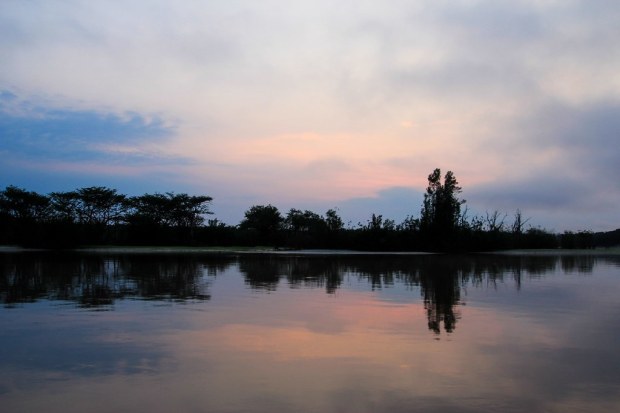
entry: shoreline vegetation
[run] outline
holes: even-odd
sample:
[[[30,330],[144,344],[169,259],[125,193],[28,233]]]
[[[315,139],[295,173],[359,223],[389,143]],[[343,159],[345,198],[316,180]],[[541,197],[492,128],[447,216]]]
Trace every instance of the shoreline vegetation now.
[[[228,225],[216,219],[207,219],[213,199],[205,195],[195,196],[170,192],[129,196],[118,193],[116,189],[104,187],[87,187],[68,192],[54,192],[44,195],[10,185],[0,192],[0,245],[6,245],[0,251],[5,251],[15,245],[21,248],[98,250],[167,251],[177,252],[200,250],[207,252],[263,253],[352,254],[363,252],[414,254],[428,252],[477,252],[535,250],[541,253],[547,249],[557,254],[558,249],[595,251],[620,245],[620,229],[602,233],[587,231],[556,233],[526,225],[528,221],[518,209],[510,219],[507,214],[496,211],[480,216],[469,217],[465,202],[460,196],[462,190],[451,170],[442,177],[440,169],[435,169],[428,177],[428,185],[418,217],[410,216],[400,223],[373,213],[368,222],[346,227],[336,209],[329,209],[324,216],[308,210],[291,209],[283,215],[274,205],[254,205],[247,210],[243,220],[237,225]]]
[[[274,247],[229,247],[207,246],[139,246],[108,245],[104,246],[88,246],[66,249],[67,252],[91,254],[166,255],[228,255],[232,256],[257,255],[308,256],[418,256],[442,254],[442,252],[410,251],[377,251],[355,250],[325,249],[285,249]],[[564,249],[560,248],[548,249],[516,249],[481,251],[462,252],[466,254],[487,255],[558,257],[565,256],[591,256],[595,257],[614,256],[620,256],[620,247],[601,247],[586,249]],[[0,245],[0,253],[21,253],[50,251],[50,248],[32,248],[15,245]]]

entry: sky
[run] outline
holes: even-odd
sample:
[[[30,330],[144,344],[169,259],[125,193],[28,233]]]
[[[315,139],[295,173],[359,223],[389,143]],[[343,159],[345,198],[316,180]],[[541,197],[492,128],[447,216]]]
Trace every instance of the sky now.
[[[186,0],[175,2],[160,0],[1,0],[0,13],[0,188],[13,185],[42,193],[105,185],[130,196],[161,191],[213,196],[213,217],[237,225],[250,205],[274,204],[284,214],[292,207],[322,213],[334,207],[350,225],[367,222],[373,212],[399,222],[408,216],[418,217],[429,174],[436,168],[453,171],[463,190],[470,217],[498,211],[510,222],[519,209],[530,225],[554,231],[577,230],[607,231],[620,227],[620,6],[618,0],[402,0],[380,1]]]

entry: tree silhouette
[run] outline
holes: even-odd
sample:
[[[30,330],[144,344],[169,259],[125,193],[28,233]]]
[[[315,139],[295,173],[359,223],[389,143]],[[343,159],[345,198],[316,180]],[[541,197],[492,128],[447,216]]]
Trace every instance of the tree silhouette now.
[[[88,225],[97,225],[104,226],[116,224],[122,219],[125,211],[125,202],[126,196],[122,194],[118,194],[116,189],[101,187],[89,187],[78,189],[75,193],[78,202],[76,208],[77,216],[80,223]]]
[[[248,231],[254,242],[261,242],[269,244],[276,243],[279,238],[279,234],[284,220],[276,206],[270,205],[256,205],[247,210],[244,215],[245,217],[238,227],[242,230]]]
[[[16,242],[22,245],[33,246],[40,239],[44,238],[44,227],[48,220],[50,212],[50,202],[49,198],[43,195],[12,186],[8,186],[4,191],[0,191],[0,242]]]
[[[76,191],[70,192],[54,192],[50,194],[51,210],[52,218],[57,222],[67,224],[73,224],[77,222],[78,218],[79,197]]]
[[[409,216],[400,224],[379,214],[373,214],[366,224],[359,223],[357,227],[345,227],[336,209],[329,209],[323,217],[313,211],[291,208],[284,218],[274,205],[256,205],[247,210],[240,225],[227,225],[216,219],[205,224],[205,215],[210,214],[211,197],[168,192],[129,197],[111,188],[95,186],[43,195],[12,186],[0,191],[0,243],[37,247],[65,248],[92,244],[191,245],[246,246],[275,245],[293,248],[327,248],[384,251],[483,251],[514,248],[588,248],[618,244],[619,232],[595,233],[584,231],[557,235],[539,228],[524,228],[529,219],[524,220],[518,208],[512,225],[505,223],[507,215],[498,211],[468,218],[467,208],[461,209],[466,200],[458,198],[462,190],[452,171],[448,171],[443,177],[438,167],[430,175],[419,217]]]
[[[133,234],[137,241],[147,240],[151,242],[168,242],[172,239],[182,240],[186,242],[193,240],[195,230],[204,223],[204,216],[212,213],[209,209],[212,198],[208,196],[191,196],[187,194],[175,194],[170,192],[165,194],[156,193],[133,197],[129,198],[127,202],[129,209],[126,220],[134,229]]]
[[[445,174],[443,184],[441,181],[441,170],[437,167],[428,177],[428,184],[424,198],[421,213],[420,224],[422,232],[426,235],[433,247],[444,247],[451,241],[450,237],[454,235],[459,226],[459,222],[461,215],[461,205],[466,202],[457,198],[462,190],[452,171],[449,171]]]
[[[283,222],[287,229],[294,232],[307,232],[314,233],[326,230],[327,229],[327,225],[323,218],[318,214],[308,210],[304,211],[292,208],[287,214]]]
[[[13,186],[8,186],[5,190],[0,192],[0,210],[8,217],[23,222],[28,222],[43,221],[48,217],[50,201],[48,197],[40,194]]]
[[[344,228],[344,224],[342,220],[335,209],[329,209],[326,213],[326,217],[325,219],[328,230],[333,232],[342,230]]]

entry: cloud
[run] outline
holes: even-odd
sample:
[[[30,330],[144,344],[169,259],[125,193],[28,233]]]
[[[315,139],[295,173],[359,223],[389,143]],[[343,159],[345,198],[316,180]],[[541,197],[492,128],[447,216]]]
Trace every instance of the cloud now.
[[[97,185],[110,186],[133,193],[141,193],[145,191],[177,190],[183,169],[193,163],[192,159],[175,156],[166,152],[165,143],[174,136],[175,127],[154,116],[144,116],[134,113],[119,114],[92,111],[47,107],[40,103],[25,99],[9,91],[1,91],[0,96],[0,149],[0,184],[21,186],[44,193],[60,190],[70,190],[77,187]],[[161,188],[161,184],[167,184],[166,188]],[[189,186],[180,184],[181,189]]]
[[[521,115],[506,122],[500,129],[505,131],[496,140],[491,137],[487,140],[488,153],[494,153],[503,165],[490,170],[488,179],[465,187],[465,197],[477,206],[486,205],[486,209],[497,209],[510,212],[518,208],[528,211],[537,218],[537,222],[560,229],[582,229],[607,230],[610,224],[620,222],[620,215],[615,207],[620,201],[620,185],[615,177],[620,175],[620,155],[617,149],[617,135],[620,125],[617,115],[620,111],[620,104],[615,101],[599,101],[576,106],[552,100],[523,111]]]
[[[0,146],[0,150],[8,156],[43,162],[66,161],[104,161],[116,163],[143,162],[150,158],[157,157],[161,162],[166,156],[154,156],[136,145],[154,143],[173,134],[172,127],[166,125],[159,119],[145,119],[139,115],[129,113],[122,117],[116,115],[89,111],[77,111],[61,109],[49,109],[24,102],[17,101],[17,96],[9,92],[3,92],[0,109],[0,135],[4,136]],[[10,105],[16,101],[17,105]]]
[[[528,123],[529,130],[536,129],[539,133],[530,133],[537,138],[538,145],[561,146],[568,159],[566,166],[571,169],[577,167],[586,180],[592,182],[600,182],[620,189],[620,183],[615,177],[620,175],[620,153],[617,149],[618,143],[618,133],[620,129],[620,100],[616,101],[601,101],[581,106],[552,105],[539,111]]]
[[[483,215],[487,212],[498,211],[512,216],[519,209],[525,217],[530,218],[529,224],[535,227],[541,226],[554,231],[574,230],[584,230],[605,231],[610,229],[610,223],[617,223],[620,218],[617,207],[620,197],[615,189],[610,191],[608,186],[595,185],[582,178],[567,175],[548,173],[538,170],[527,176],[514,179],[498,180],[494,183],[465,188],[463,194],[472,215]]]
[[[617,192],[618,152],[614,147],[620,89],[619,3],[607,0],[498,2],[489,0],[360,2],[335,4],[327,1],[187,1],[177,5],[166,1],[98,2],[75,0],[60,3],[41,1],[0,3],[0,81],[3,133],[10,137],[0,143],[0,157],[40,161],[49,156],[75,168],[97,161],[116,165],[117,176],[135,177],[137,173],[159,177],[166,171],[167,182],[209,193],[232,208],[245,209],[253,203],[312,204],[312,199],[338,206],[350,199],[371,199],[389,188],[410,186],[422,191],[427,174],[435,167],[453,170],[474,202],[478,193],[482,209],[523,204],[542,210],[564,204],[567,216],[581,216],[585,207],[614,227],[620,216],[605,212],[615,196],[588,188],[588,182],[602,182]],[[548,183],[549,191],[534,191],[537,180]],[[386,203],[384,215],[403,215]]]

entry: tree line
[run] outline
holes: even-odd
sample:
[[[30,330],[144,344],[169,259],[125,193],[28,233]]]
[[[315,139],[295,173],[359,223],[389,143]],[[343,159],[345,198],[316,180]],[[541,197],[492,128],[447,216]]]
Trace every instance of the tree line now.
[[[193,238],[194,234],[204,223],[204,215],[210,214],[209,208],[212,198],[208,196],[191,196],[187,194],[159,193],[130,197],[120,193],[115,189],[104,187],[88,187],[66,192],[55,192],[45,195],[12,186],[0,192],[0,225],[3,243],[15,243],[26,246],[67,247],[89,244],[108,244],[122,242],[127,242],[131,244],[152,242],[156,244],[169,240],[172,244],[183,243]]]
[[[292,209],[283,214],[273,205],[254,205],[245,212],[243,220],[237,225],[228,225],[216,219],[206,219],[211,213],[212,198],[205,195],[176,194],[172,192],[128,196],[108,187],[86,187],[67,192],[55,192],[45,195],[10,185],[0,192],[0,243],[36,247],[66,248],[87,245],[178,245],[231,246],[268,246],[286,248],[318,248],[390,251],[483,251],[516,248],[592,248],[597,238],[590,232],[555,234],[539,228],[527,227],[527,221],[518,209],[509,223],[507,214],[496,212],[470,217],[465,200],[460,198],[462,190],[453,172],[449,171],[442,177],[441,169],[435,169],[428,177],[428,184],[418,218],[411,216],[399,223],[373,213],[366,223],[345,226],[336,209],[330,209],[323,215],[308,210]]]

